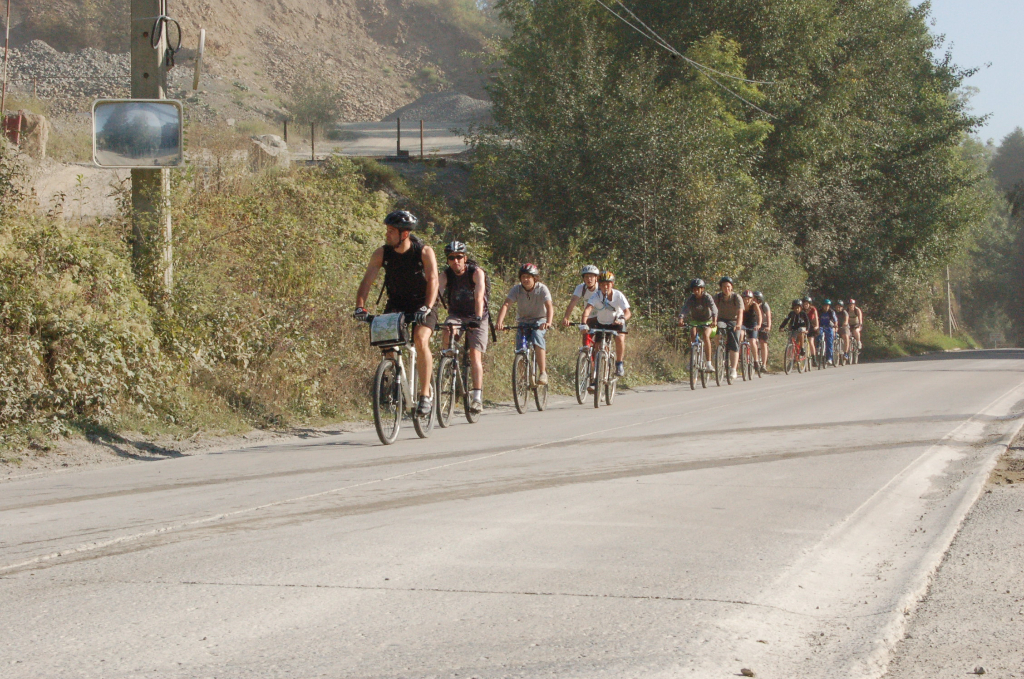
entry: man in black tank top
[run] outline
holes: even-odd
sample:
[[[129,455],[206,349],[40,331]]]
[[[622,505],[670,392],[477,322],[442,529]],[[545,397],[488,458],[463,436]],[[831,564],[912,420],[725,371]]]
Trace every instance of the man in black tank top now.
[[[489,294],[485,272],[467,257],[467,246],[459,241],[453,241],[444,248],[448,266],[440,273],[439,280],[440,295],[447,305],[449,315],[446,324],[454,321],[466,326],[471,324],[477,327],[464,327],[467,336],[473,386],[470,391],[470,409],[474,412],[481,412],[483,407],[482,398],[483,364],[482,357],[488,346],[488,316]],[[445,327],[441,346],[448,348],[452,333]]]
[[[438,293],[438,278],[436,257],[432,249],[411,234],[419,221],[408,211],[394,211],[385,218],[386,232],[386,243],[373,253],[357,293],[355,317],[365,319],[367,298],[381,268],[385,269],[385,287],[389,298],[383,313],[400,312],[417,315],[414,336],[418,381],[421,387],[417,410],[420,415],[427,415],[433,406],[431,393],[432,355],[429,342],[437,322],[435,309]]]

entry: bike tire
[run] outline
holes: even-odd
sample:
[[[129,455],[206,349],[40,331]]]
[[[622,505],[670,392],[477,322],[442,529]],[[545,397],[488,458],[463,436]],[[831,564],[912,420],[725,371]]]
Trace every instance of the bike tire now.
[[[792,342],[788,342],[785,352],[784,363],[784,373],[788,375],[793,370],[796,354],[796,347]]]
[[[699,374],[703,372],[699,364],[699,359],[697,358],[698,348],[692,345],[691,346],[689,366],[690,373],[689,378],[689,382],[691,390],[695,390]]]
[[[747,358],[746,373],[747,381],[752,381],[756,367],[756,362],[753,356],[752,348],[748,345],[747,352]]]
[[[383,358],[376,369],[371,396],[375,427],[379,438],[384,445],[389,445],[395,441],[400,430],[403,408],[403,395],[401,389],[396,362],[390,358]]]
[[[599,409],[602,395],[602,389],[606,378],[605,374],[607,367],[607,358],[602,350],[595,356],[595,375],[594,404],[594,408]]]
[[[860,349],[857,341],[855,338],[851,338],[851,363],[855,365],[859,364],[859,359]]]
[[[605,399],[606,405],[611,406],[614,401],[617,389],[617,384],[618,378],[613,377],[607,381],[605,385]]]
[[[434,405],[430,410],[427,415],[419,415],[414,408],[412,414],[412,418],[415,431],[420,438],[428,438],[433,430],[437,408],[436,407],[437,395],[435,391],[434,396]],[[414,377],[412,380],[411,390],[413,394],[418,393],[418,386]]]
[[[467,421],[472,424],[478,422],[482,413],[472,413],[471,407],[470,390],[464,387],[463,391],[463,401],[464,411]],[[466,372],[463,376],[463,387],[472,383],[466,380],[467,378],[471,379],[471,369],[467,367]]]
[[[580,351],[578,355],[575,378],[576,397],[578,404],[583,405],[586,399],[587,391],[591,377],[591,361],[589,356],[585,351]]]
[[[527,404],[530,391],[528,365],[527,357],[525,353],[517,353],[514,358],[512,373],[512,388],[516,410],[521,414],[525,414],[527,410]]]
[[[722,372],[723,374],[725,364],[724,349],[720,343],[715,347],[714,358],[715,376],[716,386],[721,386],[722,382]]]
[[[457,378],[455,373],[456,367],[454,358],[449,356],[443,356],[439,362],[435,382],[435,388],[437,412],[437,423],[439,427],[445,428],[449,426],[457,398]]]

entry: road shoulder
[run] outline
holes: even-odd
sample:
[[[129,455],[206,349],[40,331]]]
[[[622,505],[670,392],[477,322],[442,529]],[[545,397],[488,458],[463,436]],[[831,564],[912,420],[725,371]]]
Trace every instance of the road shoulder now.
[[[990,476],[984,492],[965,520],[935,576],[927,594],[920,602],[907,627],[905,636],[897,646],[886,676],[890,679],[921,679],[945,676],[965,676],[982,667],[987,676],[1024,678],[1024,587],[1021,574],[1024,570],[1024,437],[1019,436],[1003,456]]]

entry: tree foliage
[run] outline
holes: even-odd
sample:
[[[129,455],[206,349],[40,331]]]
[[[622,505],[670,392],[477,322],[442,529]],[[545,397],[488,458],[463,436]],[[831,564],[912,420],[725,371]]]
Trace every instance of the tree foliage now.
[[[659,48],[591,0],[503,0],[495,5],[512,32],[500,41],[491,79],[497,125],[473,139],[482,158],[476,178],[476,205],[500,253],[510,258],[577,253],[623,264],[622,271],[636,291],[663,304],[678,302],[682,280],[694,274],[743,273],[777,252],[792,252],[809,276],[809,288],[828,295],[864,297],[874,315],[893,325],[905,325],[921,305],[912,293],[904,304],[890,300],[893,289],[923,291],[929,274],[963,248],[971,231],[984,220],[983,174],[961,154],[960,144],[980,120],[969,115],[958,91],[967,72],[932,54],[941,46],[927,28],[927,6],[912,8],[903,0],[765,0],[755,3],[744,0],[652,0],[628,5],[640,18],[685,55],[720,72],[713,79]]]

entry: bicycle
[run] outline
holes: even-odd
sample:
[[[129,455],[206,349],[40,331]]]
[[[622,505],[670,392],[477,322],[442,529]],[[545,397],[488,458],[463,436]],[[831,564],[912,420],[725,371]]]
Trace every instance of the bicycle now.
[[[593,346],[584,346],[579,349],[576,365],[575,380],[576,399],[579,404],[583,405],[586,399],[588,388],[591,384],[594,373],[593,366]],[[579,325],[580,329],[583,329],[589,333],[589,328],[585,325]]]
[[[419,415],[417,411],[418,393],[416,362],[416,349],[412,340],[415,314],[393,313],[366,317],[366,322],[370,325],[371,345],[382,349],[382,358],[375,371],[371,394],[375,428],[382,444],[389,445],[395,441],[400,430],[403,414],[410,416],[417,434],[420,438],[428,438],[434,425],[435,407],[426,415]],[[409,357],[407,369],[405,357],[407,352]]]
[[[719,321],[717,325],[718,330],[716,346],[713,355],[715,370],[716,385],[720,387],[724,372],[727,384],[732,385],[733,378],[729,369],[729,364],[727,347],[729,332],[732,328],[729,321]]]
[[[841,367],[843,363],[842,340],[839,329],[835,330],[833,342],[833,361],[832,363],[834,367]]]
[[[516,410],[521,414],[525,414],[528,402],[528,392],[532,390],[536,406],[539,412],[546,409],[548,394],[548,386],[538,384],[536,380],[539,374],[533,340],[527,340],[524,348],[516,350],[512,370],[512,388]],[[521,323],[517,326],[519,334],[539,328],[540,323]]]
[[[691,390],[695,390],[698,376],[703,388],[707,388],[707,370],[705,365],[703,335],[700,329],[708,324],[690,324],[688,327],[692,330],[694,337],[690,346],[690,384]]]
[[[859,357],[861,350],[861,344],[851,330],[850,339],[850,354],[848,362],[851,364],[855,365],[859,363]]]
[[[585,329],[593,337],[594,351],[594,409],[599,408],[602,394],[603,392],[606,405],[611,406],[615,399],[618,378],[614,373],[614,350],[609,350],[609,341],[620,334],[614,330],[591,328],[584,325],[580,329]]]
[[[817,340],[815,348],[815,363],[818,369],[822,370],[826,368],[826,355],[825,336],[824,329],[819,328],[817,335]]]
[[[792,332],[788,341],[785,352],[784,367],[784,373],[789,375],[795,365],[798,373],[803,373],[806,366],[807,358],[804,351],[804,337],[805,333],[801,332],[800,333]]]
[[[750,332],[745,330],[744,333],[744,338],[740,346],[740,354],[739,358],[740,364],[740,373],[744,381],[752,381],[755,370],[760,379],[761,371],[760,365],[754,353],[753,346],[750,340]]]
[[[480,413],[472,412],[470,397],[471,372],[468,343],[469,333],[464,331],[479,326],[475,323],[465,324],[451,320],[446,322],[450,335],[449,348],[441,351],[439,364],[436,372],[435,391],[437,398],[437,411],[438,425],[443,428],[448,427],[457,399],[462,398],[464,413],[469,424],[479,421]],[[458,346],[461,339],[465,347]]]

